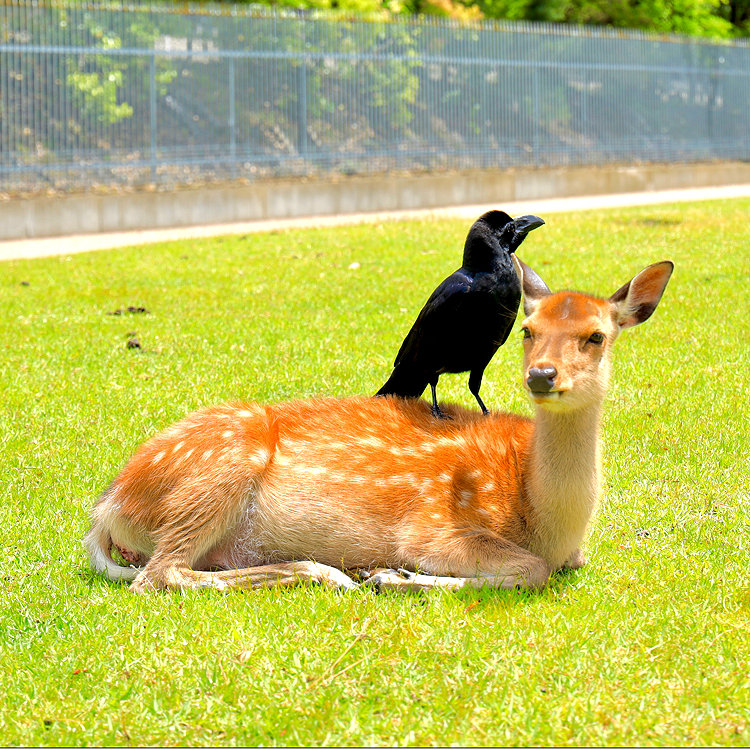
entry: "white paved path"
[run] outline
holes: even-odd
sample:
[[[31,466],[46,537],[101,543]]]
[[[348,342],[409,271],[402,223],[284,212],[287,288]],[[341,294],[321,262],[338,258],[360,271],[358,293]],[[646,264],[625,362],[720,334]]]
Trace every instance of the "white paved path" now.
[[[543,215],[556,212],[590,210],[623,206],[651,205],[663,203],[714,200],[750,196],[750,184],[619,194],[611,194],[550,199],[532,199],[510,202],[500,201],[491,205],[469,205],[432,209],[280,219],[148,230],[77,235],[49,238],[0,241],[0,261],[70,254],[127,246],[191,238],[208,237],[230,234],[244,234],[289,228],[334,226],[439,216],[473,219],[492,208],[499,208],[513,215],[528,213]]]

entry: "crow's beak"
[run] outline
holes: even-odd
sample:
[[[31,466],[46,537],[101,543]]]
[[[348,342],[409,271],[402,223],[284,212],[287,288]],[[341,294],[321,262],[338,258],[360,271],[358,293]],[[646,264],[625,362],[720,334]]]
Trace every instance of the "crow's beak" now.
[[[525,234],[545,224],[544,220],[537,216],[533,215],[525,215],[514,219],[513,222],[515,226],[515,232],[518,234]]]

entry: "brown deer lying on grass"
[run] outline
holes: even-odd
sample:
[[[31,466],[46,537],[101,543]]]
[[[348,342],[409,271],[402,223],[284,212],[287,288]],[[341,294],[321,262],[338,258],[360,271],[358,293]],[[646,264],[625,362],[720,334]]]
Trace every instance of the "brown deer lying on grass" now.
[[[200,410],[143,444],[96,504],[86,542],[94,568],[112,579],[133,580],[134,591],[168,588],[249,588],[312,581],[346,589],[357,585],[343,570],[376,570],[367,581],[386,588],[475,587],[483,585],[542,587],[556,568],[581,566],[584,561],[580,546],[600,492],[600,410],[609,379],[611,348],[621,329],[646,321],[658,304],[674,266],[669,260],[651,265],[607,299],[569,291],[553,293],[532,269],[515,259],[524,294],[524,384],[537,409],[535,420],[497,412],[486,416],[455,406],[445,406],[450,420],[434,419],[427,403],[418,399],[374,398],[321,399],[272,405],[230,404]]]

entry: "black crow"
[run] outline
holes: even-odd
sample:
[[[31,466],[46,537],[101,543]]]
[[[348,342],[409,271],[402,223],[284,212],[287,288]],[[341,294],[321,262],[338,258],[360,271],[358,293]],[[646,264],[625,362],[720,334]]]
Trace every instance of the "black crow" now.
[[[521,297],[521,287],[511,257],[530,231],[544,224],[541,218],[529,214],[513,219],[504,211],[494,210],[484,214],[472,225],[465,243],[462,267],[445,279],[430,296],[403,342],[395,360],[393,374],[376,395],[390,395],[419,398],[429,383],[432,391],[432,412],[437,417],[445,417],[437,404],[436,386],[441,373],[470,372],[468,386],[484,413],[489,413],[479,394],[484,370],[496,351],[506,340],[515,321]]]

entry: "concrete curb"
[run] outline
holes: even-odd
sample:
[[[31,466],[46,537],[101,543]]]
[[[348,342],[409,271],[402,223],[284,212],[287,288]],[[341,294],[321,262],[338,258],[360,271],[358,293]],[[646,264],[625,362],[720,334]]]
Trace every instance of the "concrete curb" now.
[[[577,196],[562,198],[531,198],[511,201],[499,200],[491,204],[475,204],[416,210],[350,213],[328,216],[311,216],[281,219],[273,219],[118,232],[106,232],[95,234],[81,234],[35,239],[25,239],[0,242],[0,261],[73,254],[120,247],[193,238],[201,238],[232,234],[245,234],[308,227],[321,227],[439,217],[474,219],[490,208],[500,208],[512,214],[533,213],[541,215],[558,212],[592,210],[616,207],[726,199],[750,196],[750,183],[745,184],[666,190]]]

